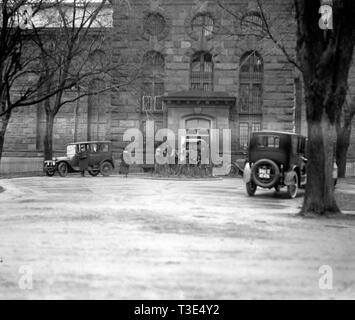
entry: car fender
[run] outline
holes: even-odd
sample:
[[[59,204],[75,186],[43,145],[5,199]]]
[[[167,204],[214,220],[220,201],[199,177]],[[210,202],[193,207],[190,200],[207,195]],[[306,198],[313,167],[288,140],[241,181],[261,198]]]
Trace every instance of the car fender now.
[[[251,181],[251,168],[249,163],[248,161],[245,165],[243,175],[243,180],[246,184],[247,183]]]
[[[284,183],[286,186],[291,185],[292,185],[293,181],[294,181],[294,177],[298,175],[297,174],[293,169],[285,173]]]

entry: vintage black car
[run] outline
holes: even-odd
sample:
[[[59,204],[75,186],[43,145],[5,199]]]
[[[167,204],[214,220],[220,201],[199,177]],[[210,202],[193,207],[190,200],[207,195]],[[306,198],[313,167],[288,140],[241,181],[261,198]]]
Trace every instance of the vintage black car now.
[[[114,165],[111,148],[111,142],[107,141],[90,141],[88,142],[83,142],[71,143],[67,145],[66,156],[53,158],[52,160],[45,160],[43,168],[44,172],[49,176],[53,176],[57,171],[61,177],[66,177],[68,173],[75,172],[80,172],[79,163],[79,152],[87,152],[89,165],[88,168],[89,175],[96,176],[100,173],[104,176],[109,176],[112,172]]]
[[[243,178],[246,185],[247,192],[249,196],[253,196],[258,186],[264,188],[274,188],[278,191],[283,187],[287,187],[287,193],[290,198],[295,198],[300,187],[304,187],[307,181],[306,170],[306,137],[296,134],[284,132],[270,131],[251,132],[247,161],[244,169]]]

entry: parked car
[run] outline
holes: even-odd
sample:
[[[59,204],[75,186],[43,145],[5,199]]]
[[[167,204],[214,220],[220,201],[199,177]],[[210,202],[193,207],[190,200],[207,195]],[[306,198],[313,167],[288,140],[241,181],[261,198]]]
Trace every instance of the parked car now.
[[[253,197],[258,186],[264,188],[274,188],[278,191],[283,187],[287,187],[287,193],[290,198],[295,198],[299,187],[305,186],[307,178],[306,173],[306,164],[307,160],[305,156],[306,144],[306,137],[299,135],[290,133],[273,131],[252,132],[250,139],[247,160],[244,170],[243,177],[246,187],[248,195]]]
[[[114,167],[114,163],[112,155],[111,142],[107,141],[92,141],[88,142],[83,142],[71,143],[67,145],[65,157],[57,157],[50,160],[45,160],[43,168],[44,172],[49,176],[53,176],[57,171],[61,177],[66,177],[68,173],[75,172],[80,172],[79,163],[79,151],[87,151],[89,159],[88,171],[91,176],[96,176],[100,173],[104,176],[108,176],[111,174]]]
[[[249,196],[254,196],[258,186],[269,189],[274,188],[278,191],[283,187],[287,187],[287,193],[290,198],[295,198],[299,188],[305,187],[307,180],[306,166],[307,162],[306,153],[306,148],[307,138],[301,135],[291,133],[274,131],[262,131],[251,133],[248,150],[247,158],[243,174],[243,179],[246,184],[246,189]],[[334,187],[337,183],[338,169],[334,160],[333,173]]]

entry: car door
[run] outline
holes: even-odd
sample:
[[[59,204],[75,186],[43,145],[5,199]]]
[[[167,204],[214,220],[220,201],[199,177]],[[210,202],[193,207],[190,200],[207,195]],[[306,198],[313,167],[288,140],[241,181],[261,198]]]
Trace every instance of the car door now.
[[[89,167],[98,168],[100,163],[100,155],[99,150],[100,144],[96,143],[93,143],[89,145]]]
[[[74,170],[78,170],[79,168],[79,145],[74,145],[75,151],[74,150],[74,155],[72,157],[70,161],[70,164]]]

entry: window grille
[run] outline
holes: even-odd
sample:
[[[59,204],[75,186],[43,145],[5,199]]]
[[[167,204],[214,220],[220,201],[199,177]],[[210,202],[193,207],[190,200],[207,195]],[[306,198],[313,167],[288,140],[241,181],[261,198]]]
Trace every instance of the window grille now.
[[[264,31],[265,29],[264,25],[263,20],[259,12],[250,12],[243,17],[241,21],[241,28],[243,33],[247,35],[253,35],[261,37],[264,35]]]
[[[149,35],[153,36],[157,36],[163,32],[166,26],[166,22],[164,17],[161,14],[157,13],[151,13],[146,16],[144,23],[144,28]]]
[[[254,51],[245,54],[241,59],[240,68],[240,77],[239,112],[242,114],[262,114],[262,104],[263,82],[263,62],[259,54]]]
[[[157,71],[163,71],[165,66],[165,61],[164,57],[160,52],[154,51],[150,51],[145,54],[143,59],[144,63],[144,68],[145,66],[146,71],[153,69]]]
[[[200,37],[206,37],[212,35],[214,27],[214,21],[212,17],[208,14],[198,14],[192,21],[192,30],[197,33]]]
[[[105,107],[107,103],[108,96],[103,92],[102,92],[88,96],[88,140],[105,140],[107,122],[106,111]],[[98,79],[94,79],[90,84],[90,93],[98,92],[103,89],[105,85],[103,81]]]
[[[190,85],[191,89],[207,91],[213,91],[213,65],[212,58],[211,54],[204,52],[198,53],[193,56],[191,64],[191,72]]]
[[[240,116],[239,129],[239,145],[240,149],[245,150],[247,149],[249,142],[250,133],[253,132],[261,131],[262,129],[262,116],[260,115],[242,115]]]
[[[165,62],[164,57],[161,53],[154,51],[150,51],[144,56],[145,78],[143,86],[142,99],[142,111],[161,112],[163,111],[162,97],[164,93],[164,86],[163,77]]]
[[[144,84],[142,101],[142,110],[145,111],[163,111],[162,101],[162,97],[164,92],[164,83],[159,81],[161,80],[152,78],[149,83],[148,81]]]
[[[249,137],[249,123],[245,122],[241,122],[239,125],[239,134],[240,148],[242,149],[246,149],[248,145]]]

